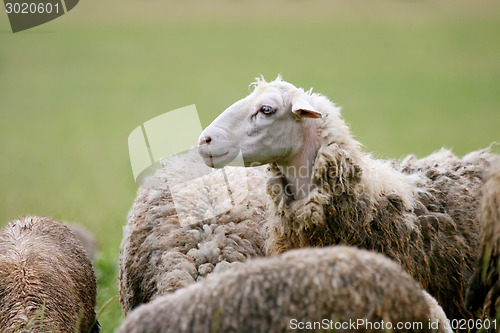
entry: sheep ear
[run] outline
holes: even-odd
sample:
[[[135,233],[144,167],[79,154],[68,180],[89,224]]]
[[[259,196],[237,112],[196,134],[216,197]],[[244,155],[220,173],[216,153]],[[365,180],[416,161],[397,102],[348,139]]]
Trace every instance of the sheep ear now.
[[[301,95],[297,96],[295,96],[292,100],[292,113],[298,117],[299,118],[322,118],[323,116],[321,112],[315,110],[305,98],[302,93]]]

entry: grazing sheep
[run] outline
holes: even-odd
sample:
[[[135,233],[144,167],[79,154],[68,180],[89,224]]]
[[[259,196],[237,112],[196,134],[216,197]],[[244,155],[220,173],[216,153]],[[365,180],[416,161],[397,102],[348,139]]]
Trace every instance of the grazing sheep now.
[[[118,333],[161,332],[285,332],[297,330],[309,332],[329,329],[336,332],[433,332],[428,323],[434,322],[435,331],[447,332],[443,324],[438,331],[437,321],[447,323],[442,310],[399,265],[386,257],[376,253],[345,246],[317,249],[303,249],[291,251],[275,257],[250,260],[225,272],[215,274],[200,282],[141,306],[129,314]],[[419,323],[423,326],[409,328],[399,327],[400,323]]]
[[[168,293],[197,281],[211,273],[223,270],[234,264],[252,257],[263,256],[263,228],[266,194],[260,197],[249,190],[249,186],[265,187],[265,174],[262,170],[228,167],[225,171],[226,181],[221,183],[221,174],[215,173],[196,178],[198,168],[205,165],[195,150],[190,153],[164,161],[164,167],[145,180],[130,211],[121,246],[119,273],[120,302],[124,313],[141,304],[146,303],[158,296]],[[181,184],[174,198],[172,188],[172,179]],[[215,212],[211,216],[206,212]],[[233,202],[228,201],[229,196]]]
[[[476,270],[470,282],[466,297],[466,304],[470,311],[482,310],[482,318],[499,318],[500,310],[500,280],[499,276],[500,272],[500,161],[499,159],[489,171],[486,182],[483,188],[483,192],[480,204],[479,217],[481,224],[481,234],[480,257],[477,263]]]
[[[87,229],[80,225],[74,224],[68,226],[74,234],[79,240],[81,244],[85,250],[90,260],[92,261],[96,260],[98,252],[98,246],[97,241],[93,235]]]
[[[94,309],[96,304],[96,280],[91,263],[78,240],[68,227],[49,218],[33,217],[25,217],[11,222],[0,231],[0,332],[83,332],[100,332]]]
[[[270,83],[258,79],[251,94],[228,108],[201,133],[198,150],[206,164],[216,167],[224,166],[241,152],[246,166],[269,164],[271,173],[266,188],[274,203],[266,223],[270,234],[266,242],[267,254],[273,254],[300,247],[346,244],[381,252],[400,263],[443,307],[450,318],[471,318],[471,314],[464,309],[465,288],[478,254],[478,224],[475,217],[478,198],[483,182],[483,172],[495,156],[487,150],[472,152],[461,160],[445,149],[419,161],[412,155],[401,162],[377,160],[361,150],[361,144],[353,138],[337,107],[324,96],[297,88],[279,78]]]

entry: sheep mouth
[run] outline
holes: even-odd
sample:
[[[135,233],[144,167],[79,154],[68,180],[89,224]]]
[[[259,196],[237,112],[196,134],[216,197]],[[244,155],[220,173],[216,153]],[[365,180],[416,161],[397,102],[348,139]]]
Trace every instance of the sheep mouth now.
[[[222,168],[231,163],[237,157],[241,150],[233,146],[223,146],[213,147],[204,145],[198,147],[198,152],[202,159],[204,163],[208,166],[212,168]]]
[[[228,162],[228,160],[230,156],[230,152],[229,151],[225,153],[220,155],[212,155],[202,156],[203,160],[206,165],[211,167],[214,168],[219,168],[225,166]]]

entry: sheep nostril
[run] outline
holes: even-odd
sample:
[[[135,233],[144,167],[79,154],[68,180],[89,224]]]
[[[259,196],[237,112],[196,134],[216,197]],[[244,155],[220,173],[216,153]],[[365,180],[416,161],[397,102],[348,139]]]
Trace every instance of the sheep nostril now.
[[[198,145],[200,146],[206,144],[210,144],[210,143],[212,140],[213,139],[209,136],[201,138],[200,139]]]

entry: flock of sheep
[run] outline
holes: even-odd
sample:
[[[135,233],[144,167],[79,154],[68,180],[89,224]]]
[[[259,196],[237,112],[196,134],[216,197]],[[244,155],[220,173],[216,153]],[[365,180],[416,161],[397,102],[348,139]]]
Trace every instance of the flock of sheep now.
[[[201,134],[197,151],[165,161],[164,166],[142,184],[129,214],[121,246],[119,266],[119,296],[125,320],[118,332],[270,332],[327,330],[341,332],[440,332],[485,330],[495,332],[500,328],[494,326],[500,299],[500,158],[486,150],[471,153],[460,159],[445,149],[420,160],[411,155],[401,161],[381,161],[364,152],[341,117],[339,108],[322,95],[302,90],[278,78],[270,83],[258,78],[250,95],[229,107]],[[78,232],[48,218],[26,217],[11,222],[0,231],[0,332],[100,332],[95,313],[96,281],[89,254],[79,239]],[[202,164],[221,169],[238,156],[242,156],[246,168],[229,166],[222,170],[225,186],[220,186],[221,171],[193,179],[188,174]],[[186,179],[174,193],[167,180],[182,177]]]

